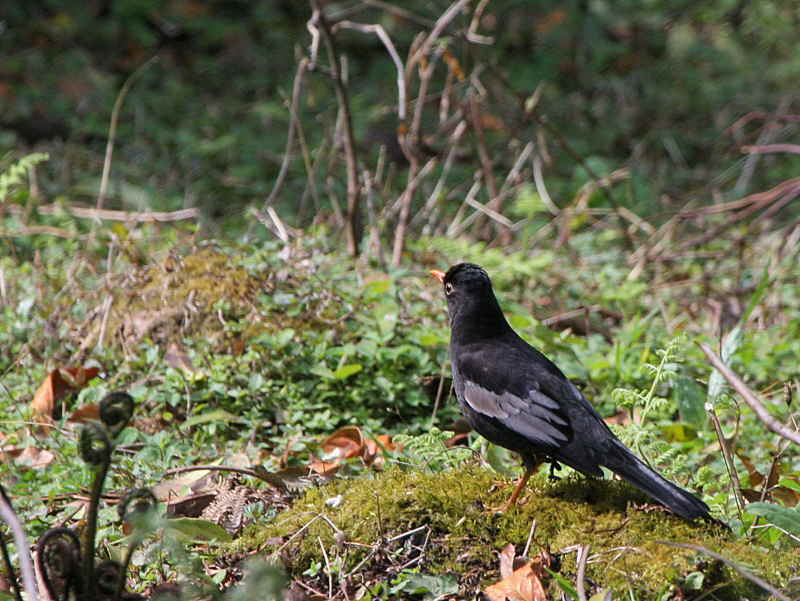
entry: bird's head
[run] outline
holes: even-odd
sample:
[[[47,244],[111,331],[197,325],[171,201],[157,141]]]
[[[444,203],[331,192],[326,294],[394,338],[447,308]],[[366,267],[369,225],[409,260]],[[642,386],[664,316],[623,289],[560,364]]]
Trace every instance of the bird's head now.
[[[465,324],[458,329],[462,330],[487,329],[497,331],[506,329],[508,326],[493,292],[491,281],[487,272],[481,267],[475,264],[464,262],[451,266],[446,273],[436,270],[429,272],[442,283],[450,314],[451,327],[455,327],[457,323]]]

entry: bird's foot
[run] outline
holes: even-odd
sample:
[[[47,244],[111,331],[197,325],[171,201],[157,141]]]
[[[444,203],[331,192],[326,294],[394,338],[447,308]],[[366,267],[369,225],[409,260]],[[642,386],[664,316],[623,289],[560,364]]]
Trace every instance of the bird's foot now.
[[[556,461],[552,461],[550,464],[550,469],[548,479],[551,482],[555,482],[560,480],[561,478],[555,475],[556,470],[560,471],[561,465]]]

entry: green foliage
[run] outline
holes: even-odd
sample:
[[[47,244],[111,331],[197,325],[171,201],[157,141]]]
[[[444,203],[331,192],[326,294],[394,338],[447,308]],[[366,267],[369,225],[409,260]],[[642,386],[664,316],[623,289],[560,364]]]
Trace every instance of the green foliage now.
[[[32,153],[20,158],[5,169],[0,175],[0,203],[6,202],[10,190],[14,187],[23,183],[24,178],[28,175],[31,169],[38,164],[48,160],[50,156],[46,153]]]

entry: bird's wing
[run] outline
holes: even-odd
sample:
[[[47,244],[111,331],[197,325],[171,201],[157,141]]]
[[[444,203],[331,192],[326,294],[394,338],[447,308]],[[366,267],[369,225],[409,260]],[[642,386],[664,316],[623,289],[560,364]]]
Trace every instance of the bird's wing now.
[[[541,386],[541,380],[550,381],[555,375],[548,373],[537,373],[541,370],[524,362],[512,361],[493,361],[481,352],[471,353],[460,353],[458,359],[458,370],[463,380],[462,400],[478,413],[496,420],[506,428],[527,439],[535,445],[556,449],[567,443],[572,437],[572,430],[559,398],[551,390],[552,386]]]

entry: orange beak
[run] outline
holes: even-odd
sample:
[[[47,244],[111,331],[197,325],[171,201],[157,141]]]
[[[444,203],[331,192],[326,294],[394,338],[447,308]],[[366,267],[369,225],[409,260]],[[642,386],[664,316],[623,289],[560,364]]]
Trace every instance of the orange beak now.
[[[430,270],[430,274],[437,279],[440,283],[444,283],[444,278],[446,274],[444,272],[437,270]]]

